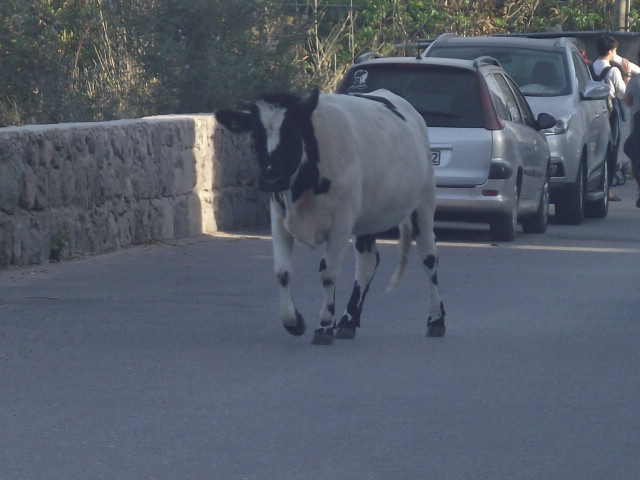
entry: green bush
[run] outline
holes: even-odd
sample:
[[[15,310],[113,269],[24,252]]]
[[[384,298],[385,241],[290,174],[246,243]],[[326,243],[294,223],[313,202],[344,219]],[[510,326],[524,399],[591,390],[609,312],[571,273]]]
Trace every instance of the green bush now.
[[[397,45],[446,32],[471,35],[511,31],[542,30],[551,25],[562,25],[566,30],[611,29],[613,2],[605,0],[381,0],[373,3],[367,0],[308,0],[3,0],[0,5],[0,125],[102,120],[137,117],[150,114],[207,112],[268,91],[300,91],[315,86],[332,91],[337,80],[359,54],[369,51],[392,53]],[[634,7],[631,20],[639,19]]]

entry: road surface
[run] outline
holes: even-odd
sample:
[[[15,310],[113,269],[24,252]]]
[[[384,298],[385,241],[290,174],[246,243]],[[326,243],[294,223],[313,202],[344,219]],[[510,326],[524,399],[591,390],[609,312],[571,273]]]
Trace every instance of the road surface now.
[[[547,235],[520,234],[512,244],[493,244],[485,226],[439,224],[440,282],[449,326],[445,338],[425,338],[426,282],[415,251],[404,278],[393,293],[383,293],[399,256],[392,240],[380,244],[382,261],[364,308],[363,325],[354,341],[337,341],[330,347],[309,345],[322,297],[317,270],[320,252],[297,246],[294,294],[309,328],[301,339],[288,335],[279,323],[270,242],[262,236],[203,236],[173,243],[137,247],[105,255],[60,263],[0,270],[0,478],[10,480],[201,480],[583,480],[598,479],[637,480],[640,472],[640,209],[635,208],[632,184],[615,189],[624,202],[612,203],[609,217],[575,226],[550,225]],[[353,260],[347,259],[339,285],[337,305],[345,305],[353,280]]]

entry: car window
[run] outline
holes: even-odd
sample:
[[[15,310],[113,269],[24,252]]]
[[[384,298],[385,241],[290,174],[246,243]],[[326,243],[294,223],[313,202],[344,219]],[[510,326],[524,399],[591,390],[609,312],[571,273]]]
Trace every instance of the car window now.
[[[581,92],[586,86],[586,82],[591,79],[591,75],[586,64],[584,60],[579,53],[574,51],[572,54],[576,72],[576,77],[578,81],[578,87]]]
[[[513,80],[507,77],[504,77],[511,89],[520,110],[522,117],[523,123],[535,129],[536,121],[535,119],[528,103],[517,87]]]
[[[465,59],[474,59],[480,56],[488,55],[497,59],[505,70],[514,80],[525,95],[532,96],[554,96],[567,95],[571,93],[571,87],[570,76],[565,55],[560,51],[553,51],[528,48],[515,48],[511,46],[485,46],[467,45],[447,46],[434,44],[428,51],[428,56]]]
[[[365,93],[382,88],[390,90],[408,100],[424,118],[429,127],[483,128],[484,124],[476,73],[466,69],[438,66],[428,66],[420,67],[401,65],[370,65],[353,67],[346,75],[338,89],[339,93]]]
[[[512,121],[518,123],[524,123],[520,111],[517,101],[512,91],[507,82],[506,78],[502,74],[495,73],[490,76],[495,83],[500,92],[501,97],[505,103]]]

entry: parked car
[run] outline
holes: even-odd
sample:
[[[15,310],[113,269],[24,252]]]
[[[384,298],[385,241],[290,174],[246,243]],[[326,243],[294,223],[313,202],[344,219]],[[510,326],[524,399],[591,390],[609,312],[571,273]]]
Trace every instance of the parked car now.
[[[423,117],[428,126],[437,188],[436,218],[489,222],[492,239],[503,241],[514,240],[518,221],[522,223],[524,232],[546,232],[549,209],[549,172],[550,152],[542,129],[551,128],[557,121],[550,115],[541,112],[536,119],[516,84],[502,68],[497,60],[487,57],[470,60],[423,58],[419,56],[370,59],[356,64],[346,73],[338,88],[339,93],[362,94],[383,88],[390,90],[408,100]]]
[[[608,85],[593,81],[583,57],[574,42],[567,38],[547,39],[536,39],[513,36],[478,37],[461,37],[451,34],[444,34],[435,39],[422,54],[427,57],[438,57],[470,59],[483,55],[489,55],[499,60],[502,66],[516,82],[527,99],[534,113],[547,112],[556,117],[556,125],[545,131],[551,152],[551,201],[555,207],[556,218],[559,223],[580,224],[585,215],[602,218],[608,214],[610,180],[616,172],[609,172],[607,160],[612,151],[611,130],[609,125],[606,99],[609,94]]]

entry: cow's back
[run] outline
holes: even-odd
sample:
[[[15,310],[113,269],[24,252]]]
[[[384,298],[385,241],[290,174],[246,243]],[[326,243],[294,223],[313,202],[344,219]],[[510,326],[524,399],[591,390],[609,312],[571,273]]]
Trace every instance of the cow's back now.
[[[322,95],[312,118],[315,134],[318,141],[320,156],[319,167],[322,175],[332,180],[333,197],[353,205],[356,218],[354,233],[359,234],[383,230],[399,224],[425,195],[435,196],[435,191],[426,124],[418,113],[406,100],[384,89],[367,94],[368,98],[346,95]]]

